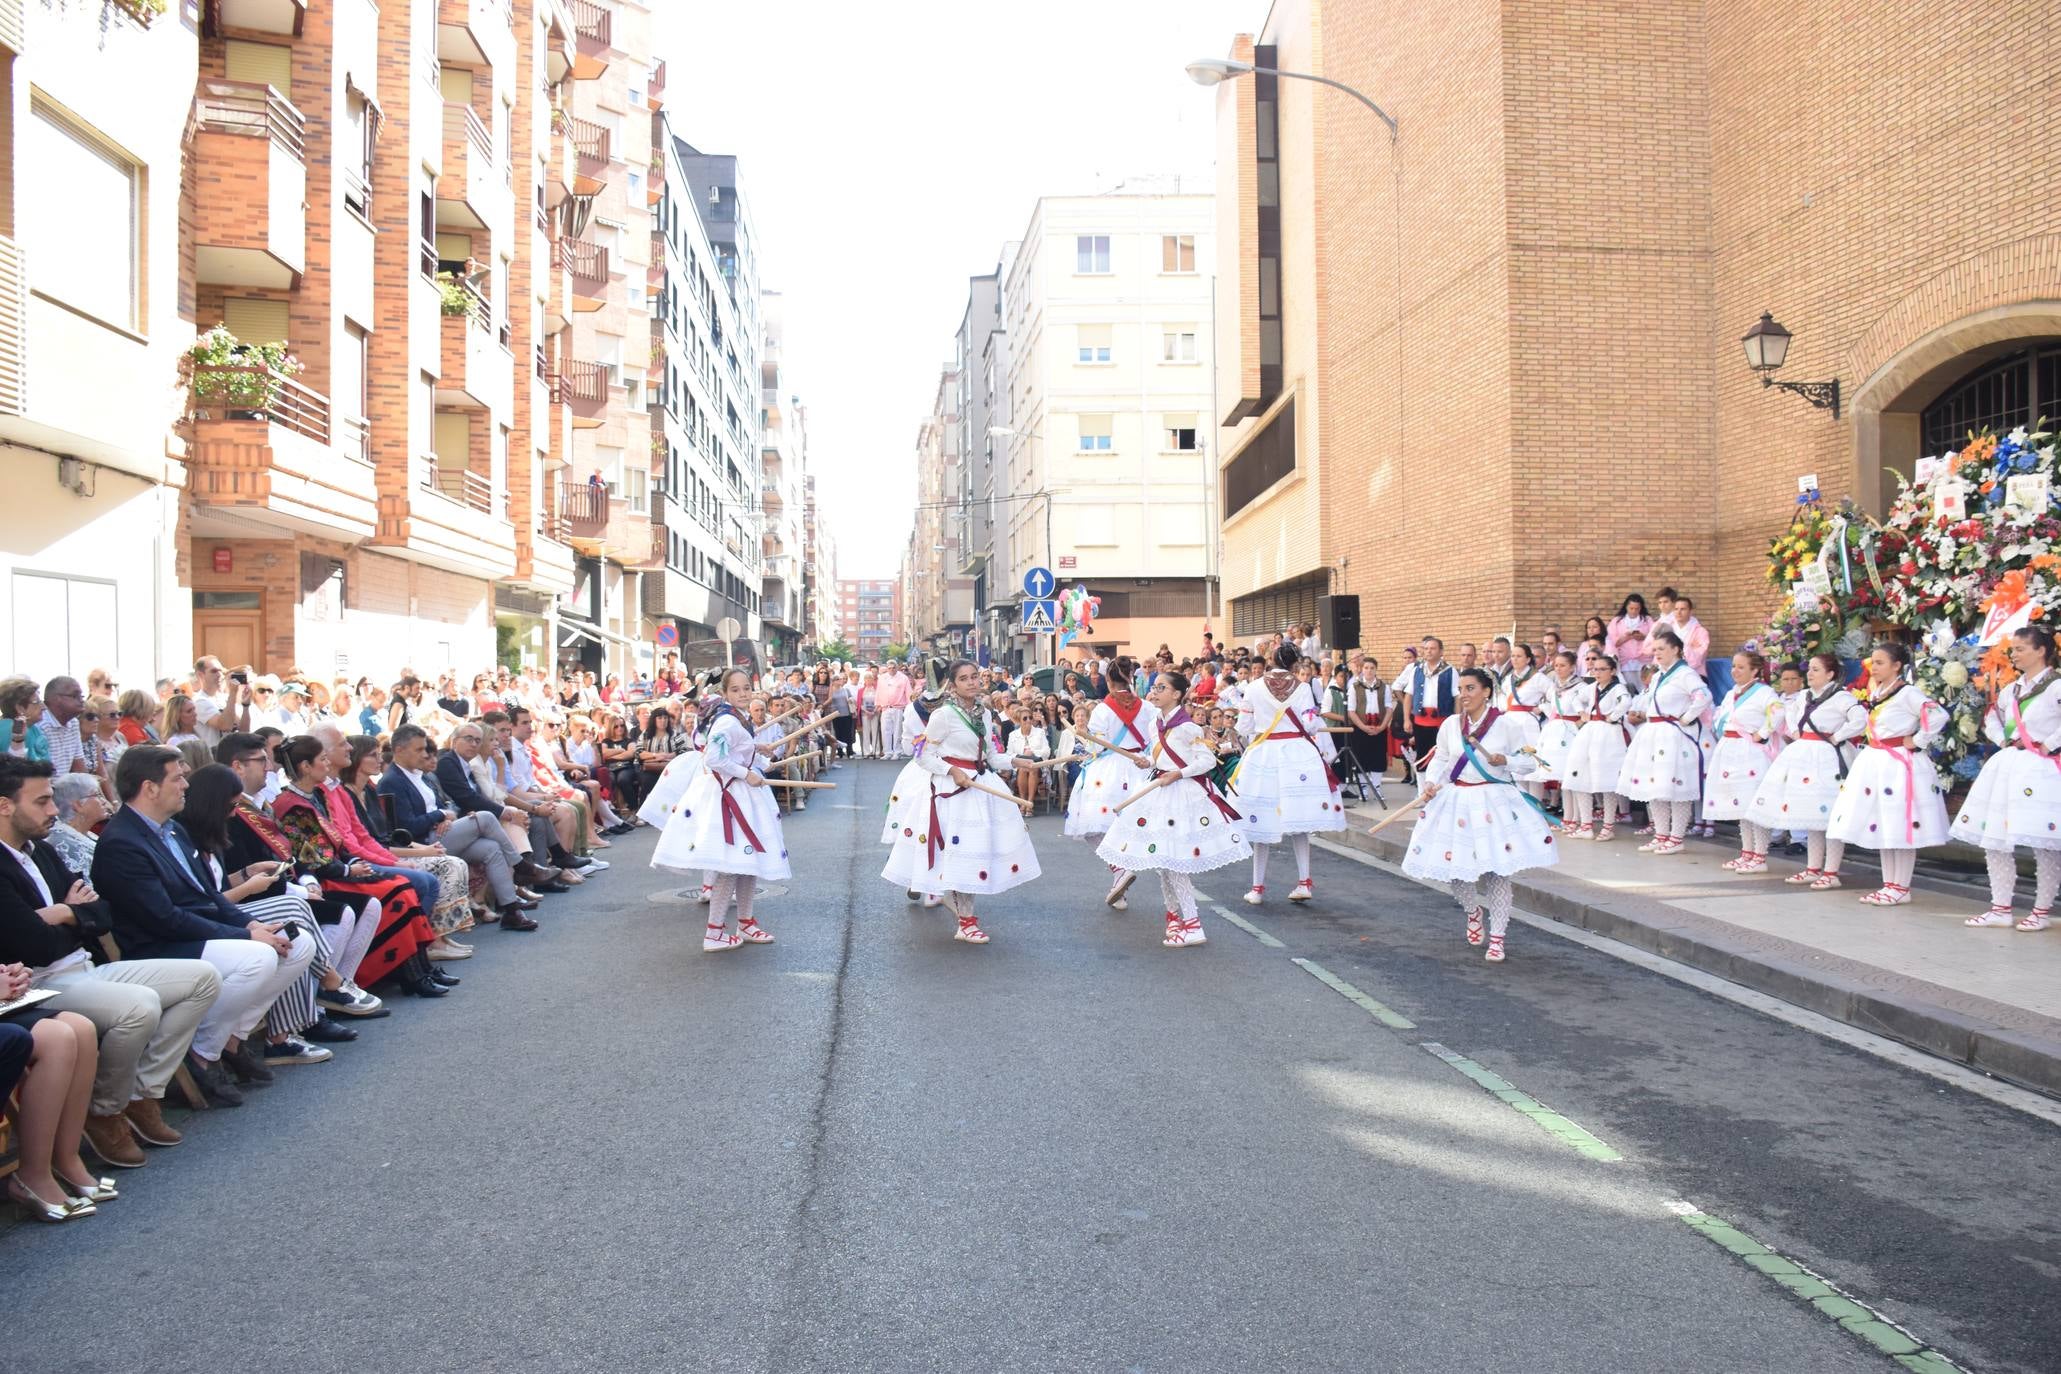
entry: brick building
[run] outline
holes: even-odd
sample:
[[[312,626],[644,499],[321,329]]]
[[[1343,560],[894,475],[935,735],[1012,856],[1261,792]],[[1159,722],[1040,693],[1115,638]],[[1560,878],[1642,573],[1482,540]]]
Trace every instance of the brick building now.
[[[877,662],[885,658],[888,644],[906,642],[902,630],[902,585],[899,579],[843,579],[838,582],[839,620],[845,640],[852,646],[859,662]]]
[[[1241,639],[1314,614],[1323,591],[1360,595],[1364,643],[1386,651],[1426,630],[1465,637],[1567,624],[1669,582],[1693,594],[1719,645],[1750,635],[1771,605],[1761,560],[1805,473],[1879,511],[1915,458],[1984,423],[2002,428],[2061,410],[2061,170],[2052,141],[2061,98],[2040,72],[2044,24],[2003,24],[1982,0],[1812,9],[1750,0],[1573,0],[1548,6],[1471,0],[1430,8],[1383,0],[1348,6],[1278,0],[1258,36],[1234,39],[1230,58],[1338,79],[1368,94],[1399,122],[1396,137],[1350,96],[1297,80],[1251,75],[1219,85],[1218,402],[1224,592]],[[1839,415],[1760,384],[1738,341],[1764,310],[1795,334],[1780,380],[1840,382]]]

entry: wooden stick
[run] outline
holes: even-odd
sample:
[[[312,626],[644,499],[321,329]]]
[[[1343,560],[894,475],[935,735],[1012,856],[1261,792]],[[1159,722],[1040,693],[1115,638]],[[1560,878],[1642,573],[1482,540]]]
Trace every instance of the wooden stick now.
[[[825,718],[819,716],[812,719],[794,732],[775,742],[764,747],[776,750],[810,732]]]
[[[1145,786],[1132,793],[1115,807],[1115,811],[1120,812],[1146,795],[1185,776],[1176,772],[1164,773]]]
[[[1420,799],[1405,805],[1370,828],[1368,832],[1369,835],[1377,834],[1390,825],[1420,809],[1425,803]]]
[[[1048,768],[1065,765],[1073,760],[1066,758],[1054,758],[1040,761],[1020,760],[1015,760],[1015,766],[1019,767],[1040,768]]]
[[[968,789],[980,791],[1017,805],[1028,815],[1034,810],[1035,804],[997,786],[984,784],[978,777],[970,777],[967,785]]]
[[[792,765],[820,757],[823,751],[818,750],[798,754],[765,764],[762,771],[769,772],[788,768]]]
[[[765,786],[795,789],[834,789],[838,784],[827,781],[814,781],[777,778],[765,778]]]
[[[1083,729],[1075,729],[1076,737],[1096,747],[1115,753],[1139,763],[1148,762],[1145,756],[1099,738]]]

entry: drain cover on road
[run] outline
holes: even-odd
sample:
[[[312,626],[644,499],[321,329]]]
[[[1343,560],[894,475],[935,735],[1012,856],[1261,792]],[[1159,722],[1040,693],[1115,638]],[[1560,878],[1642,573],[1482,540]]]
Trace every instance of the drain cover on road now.
[[[672,890],[663,890],[649,894],[646,900],[653,904],[669,904],[679,901],[693,902],[699,897],[699,884],[693,886]],[[787,895],[789,888],[788,884],[761,882],[756,889],[755,898],[779,897]]]

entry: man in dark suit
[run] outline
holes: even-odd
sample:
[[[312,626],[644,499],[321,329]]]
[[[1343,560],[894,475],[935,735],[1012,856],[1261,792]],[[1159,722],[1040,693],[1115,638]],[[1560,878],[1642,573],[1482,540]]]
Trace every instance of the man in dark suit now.
[[[534,853],[547,852],[554,841],[550,823],[537,810],[527,809],[512,799],[500,804],[479,791],[470,768],[486,737],[483,725],[467,721],[451,732],[450,745],[435,761],[435,776],[442,792],[461,814],[478,817],[482,823],[526,823],[532,849],[515,867],[516,881],[543,891],[570,890],[559,867],[534,862]]]
[[[185,801],[187,769],[176,750],[139,744],[125,752],[116,767],[115,786],[124,807],[107,824],[94,854],[92,885],[111,907],[113,933],[127,958],[204,959],[220,975],[220,994],[195,1031],[190,1054],[196,1079],[211,1101],[234,1106],[242,1101],[221,1062],[226,1054],[253,1079],[264,1068],[246,1041],[273,1002],[305,973],[317,950],[312,931],[284,932],[285,923],[249,920],[223,896],[207,862],[174,818]]]
[[[523,855],[510,841],[495,817],[468,811],[461,814],[441,783],[426,731],[411,725],[396,729],[391,741],[392,761],[377,783],[376,792],[391,805],[394,823],[414,836],[418,843],[434,844],[484,870],[495,907],[503,914],[504,930],[535,929],[535,923],[521,914],[535,905],[518,894],[516,872],[528,869]]]
[[[85,1132],[96,1153],[111,1166],[138,1167],[146,1161],[137,1139],[156,1146],[176,1145],[182,1136],[162,1119],[159,1103],[202,1018],[220,994],[220,978],[212,966],[198,959],[138,959],[95,967],[100,937],[111,929],[112,911],[44,840],[57,818],[52,765],[0,755],[0,843],[9,853],[0,856],[0,962],[27,965],[35,987],[59,994],[44,1004],[49,1011],[73,1011],[93,1022],[99,1041],[99,1059]]]

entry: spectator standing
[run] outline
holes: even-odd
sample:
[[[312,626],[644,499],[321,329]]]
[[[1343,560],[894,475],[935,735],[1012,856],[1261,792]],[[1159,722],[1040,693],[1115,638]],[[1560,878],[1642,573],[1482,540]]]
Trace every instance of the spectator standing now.
[[[1648,613],[1643,597],[1636,592],[1627,595],[1621,604],[1620,613],[1610,622],[1606,651],[1618,663],[1618,675],[1629,691],[1636,693],[1642,690],[1646,669],[1651,660],[1651,637],[1657,625]]]
[[[252,729],[250,675],[248,668],[239,669],[235,674],[226,674],[219,658],[206,654],[196,661],[191,702],[195,712],[193,725],[180,727],[196,735],[211,754],[224,734]],[[173,746],[178,742],[162,729],[160,743]]]
[[[1458,671],[1444,659],[1442,642],[1434,636],[1425,636],[1420,642],[1420,659],[1399,675],[1395,685],[1397,697],[1406,702],[1412,736],[1413,758],[1425,758],[1436,745],[1440,726],[1453,711],[1458,679]]]
[[[880,734],[883,754],[889,758],[902,758],[905,753],[905,741],[903,737],[904,716],[911,697],[913,684],[903,665],[898,662],[891,662],[881,677],[879,687]]]

